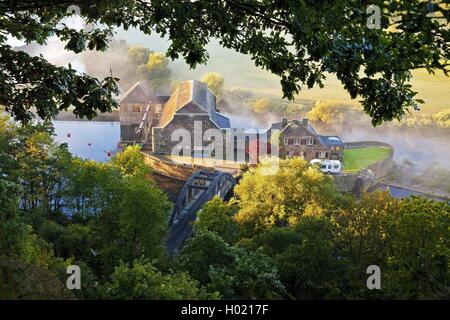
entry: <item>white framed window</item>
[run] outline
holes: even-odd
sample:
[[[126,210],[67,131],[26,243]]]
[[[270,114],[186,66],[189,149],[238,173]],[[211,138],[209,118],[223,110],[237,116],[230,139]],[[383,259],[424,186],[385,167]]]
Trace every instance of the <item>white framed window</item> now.
[[[294,139],[294,145],[300,145],[300,139]]]
[[[322,152],[319,152],[319,158],[326,158],[326,154],[323,150]]]
[[[312,138],[308,138],[307,141],[307,145],[309,145],[309,146],[314,144],[314,139]]]
[[[286,138],[284,138],[284,145],[288,145],[288,139]]]

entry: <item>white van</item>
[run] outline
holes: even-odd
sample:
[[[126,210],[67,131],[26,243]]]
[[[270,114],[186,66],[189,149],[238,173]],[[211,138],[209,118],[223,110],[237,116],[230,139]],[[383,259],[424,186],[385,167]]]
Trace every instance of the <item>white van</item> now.
[[[313,165],[317,163],[320,167],[320,170],[325,173],[330,174],[338,174],[341,172],[341,168],[342,166],[340,161],[338,160],[328,160],[314,159],[309,162]]]

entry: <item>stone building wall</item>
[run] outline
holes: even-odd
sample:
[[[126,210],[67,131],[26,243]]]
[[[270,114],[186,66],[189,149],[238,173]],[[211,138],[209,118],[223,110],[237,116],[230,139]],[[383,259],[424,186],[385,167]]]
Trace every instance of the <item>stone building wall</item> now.
[[[194,115],[180,114],[175,114],[173,119],[165,128],[155,127],[152,128],[152,139],[153,152],[157,154],[171,154],[173,149],[183,140],[181,138],[172,142],[172,135],[176,129],[185,129],[189,133],[191,149],[191,152],[194,152],[194,126],[197,125],[202,134],[200,138],[202,146],[204,147],[211,143],[210,141],[203,141],[203,136],[206,130],[213,128],[213,129],[217,129],[217,127],[211,120],[208,114],[203,115],[199,114]],[[179,138],[175,136],[174,138]]]

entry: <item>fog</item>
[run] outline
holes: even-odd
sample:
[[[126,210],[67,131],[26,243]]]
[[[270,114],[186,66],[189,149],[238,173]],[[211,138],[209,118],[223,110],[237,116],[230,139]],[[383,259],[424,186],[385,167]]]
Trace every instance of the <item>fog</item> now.
[[[416,132],[408,131],[396,128],[391,128],[387,126],[383,126],[379,128],[375,128],[368,126],[358,125],[342,132],[341,137],[345,142],[363,140],[373,140],[388,143],[394,147],[394,160],[399,164],[406,160],[413,163],[418,171],[425,169],[430,165],[437,164],[449,167],[450,151],[450,138],[449,134],[439,133],[437,132],[431,135],[429,132],[416,130]]]

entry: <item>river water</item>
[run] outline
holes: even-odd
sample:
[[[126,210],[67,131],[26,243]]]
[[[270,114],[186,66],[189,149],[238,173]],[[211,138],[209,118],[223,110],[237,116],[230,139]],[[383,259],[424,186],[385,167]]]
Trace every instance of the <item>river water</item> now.
[[[59,143],[67,143],[71,153],[83,159],[91,159],[97,161],[108,161],[113,154],[117,151],[117,145],[120,139],[120,123],[118,122],[75,121],[54,121],[53,123],[56,135],[55,140]]]

